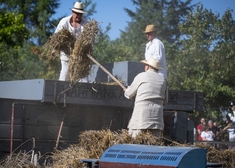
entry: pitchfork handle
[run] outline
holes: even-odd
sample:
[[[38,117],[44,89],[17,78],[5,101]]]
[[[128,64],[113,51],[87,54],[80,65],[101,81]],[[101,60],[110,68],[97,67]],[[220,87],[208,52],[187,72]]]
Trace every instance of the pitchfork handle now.
[[[124,91],[126,88],[126,87],[119,81],[106,69],[97,61],[90,55],[88,54],[86,55],[96,64],[105,72],[116,82],[121,86]]]

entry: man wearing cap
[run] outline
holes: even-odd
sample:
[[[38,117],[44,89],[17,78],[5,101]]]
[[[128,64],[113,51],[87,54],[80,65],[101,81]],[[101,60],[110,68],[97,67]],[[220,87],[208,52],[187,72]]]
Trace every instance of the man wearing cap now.
[[[135,103],[132,116],[128,125],[129,133],[133,138],[137,136],[140,132],[150,131],[154,135],[158,137],[162,137],[162,132],[164,129],[163,113],[163,109],[164,105],[168,102],[168,96],[167,81],[157,72],[162,69],[160,66],[160,62],[153,58],[149,59],[140,61],[145,65],[145,72],[139,73],[134,79],[131,85],[127,87],[124,91],[125,91],[124,96],[129,99],[135,96]]]
[[[82,2],[76,2],[74,5],[73,9],[70,10],[72,10],[72,14],[69,16],[62,18],[59,23],[55,31],[55,33],[63,29],[67,29],[76,36],[77,39],[85,27],[83,26],[88,22],[87,20],[83,18],[83,14],[87,12],[84,10]],[[69,59],[65,53],[61,51],[60,51],[61,69],[59,80],[64,81],[68,81],[68,65]],[[87,79],[85,78],[80,81],[84,82],[87,82]]]
[[[156,35],[157,29],[155,26],[151,24],[152,25],[147,25],[145,30],[144,33],[145,33],[147,38],[149,42],[146,44],[145,53],[145,60],[147,60],[151,58],[153,58],[159,61],[160,62],[160,66],[164,69],[162,69],[157,72],[165,78],[163,79],[167,79],[166,58],[165,60],[165,49],[163,43],[158,39]]]

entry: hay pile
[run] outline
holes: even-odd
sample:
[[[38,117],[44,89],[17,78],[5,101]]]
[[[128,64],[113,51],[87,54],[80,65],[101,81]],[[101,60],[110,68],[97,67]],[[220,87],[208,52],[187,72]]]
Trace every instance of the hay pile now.
[[[5,160],[0,161],[0,168],[14,168],[23,167],[28,168],[33,167],[33,163],[31,163],[31,154],[21,151],[21,152],[15,154],[11,157],[6,158]]]
[[[75,35],[68,30],[67,29],[63,29],[58,32],[49,37],[49,38],[46,44],[42,46],[41,51],[33,51],[34,53],[39,55],[42,58],[46,58],[49,63],[50,60],[54,60],[57,57],[59,57],[60,51],[64,52],[65,54],[69,56],[73,51],[75,42],[76,42],[76,38]]]
[[[138,135],[134,140],[128,134],[128,130],[122,130],[118,132],[114,132],[107,130],[96,131],[90,130],[92,131],[86,131],[81,133],[79,137],[78,144],[72,144],[69,148],[62,150],[58,150],[53,153],[49,156],[54,162],[45,161],[42,163],[48,163],[41,166],[33,166],[40,168],[42,167],[47,168],[68,168],[66,167],[75,168],[82,168],[87,165],[81,163],[81,159],[90,158],[95,159],[99,159],[102,155],[105,150],[111,146],[115,144],[124,144],[122,143],[131,144],[142,144],[164,146],[163,139],[159,139],[155,137],[149,133],[142,133]],[[228,168],[235,167],[235,150],[226,150],[220,151],[213,147],[204,143],[200,143],[195,146],[198,147],[207,149],[207,161],[214,163],[222,163],[224,168]],[[16,159],[12,156],[12,164],[9,164],[11,160],[7,160],[0,162],[3,165],[8,162],[7,167],[32,167],[32,163],[30,161],[26,162],[25,160],[29,160],[30,153],[29,156],[25,156],[25,159],[17,159],[18,163],[16,163]],[[180,144],[176,142],[171,142],[170,146],[194,146],[190,144]],[[3,168],[4,166],[0,166],[0,168]],[[24,164],[29,163],[29,165]]]
[[[90,131],[86,131],[80,134],[78,144],[74,145],[71,146],[71,147],[64,150],[58,151],[52,156],[54,163],[52,167],[65,167],[69,165],[69,166],[73,167],[77,167],[81,168],[86,166],[80,162],[81,159],[88,158],[99,159],[102,155],[105,150],[111,146],[115,144],[121,144],[125,143],[130,144],[139,144],[158,145],[162,146],[163,144],[162,140],[155,137],[151,134],[147,133],[143,133],[139,135],[134,139],[132,139],[129,135],[127,130],[122,130],[118,132],[113,132],[109,130],[105,130],[97,131],[92,130]],[[73,161],[69,158],[74,158],[74,160]],[[72,150],[76,149],[77,151],[75,152]]]
[[[91,55],[92,51],[92,48],[95,38],[99,31],[98,24],[95,20],[92,20],[87,23],[84,27],[83,33],[82,31],[80,35],[77,39],[76,39],[75,35],[67,30],[68,29],[63,29],[58,32],[54,34],[49,38],[47,42],[42,48],[40,52],[39,51],[35,52],[42,58],[46,58],[47,61],[53,60],[59,56],[60,51],[64,52],[69,58],[69,80],[72,82],[76,83],[78,80],[83,78],[87,76],[90,72],[91,64],[91,60],[87,57],[87,53]]]
[[[69,64],[69,77],[71,82],[75,83],[80,79],[87,76],[89,74],[91,67],[91,60],[87,57],[87,53],[91,55],[94,41],[99,29],[98,30],[98,25],[96,21],[90,21],[84,26],[84,30],[76,41],[74,45],[73,53],[70,55]]]
[[[201,143],[200,143],[195,146],[199,147],[204,148],[207,150],[207,160],[208,162],[217,163],[221,163],[223,166],[223,168],[234,168],[235,166],[235,150],[228,150],[230,149],[222,150],[218,150],[212,146],[207,144]]]

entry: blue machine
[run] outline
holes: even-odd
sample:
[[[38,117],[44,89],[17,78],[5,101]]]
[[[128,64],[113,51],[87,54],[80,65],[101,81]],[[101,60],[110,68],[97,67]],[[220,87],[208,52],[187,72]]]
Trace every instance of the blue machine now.
[[[162,146],[142,145],[130,144],[117,144],[107,149],[103,154],[99,162],[99,167],[115,167],[115,165],[123,166],[128,165],[128,167],[136,167],[133,165],[144,167],[166,167],[189,168],[204,168],[207,166],[206,157],[206,150],[202,148],[190,147],[184,147]]]
[[[165,146],[142,145],[134,144],[117,144],[112,146],[105,150],[100,159],[82,159],[81,162],[83,163],[87,163],[87,168],[146,168],[208,168],[217,167],[222,168],[222,164],[218,163],[213,163],[207,162],[206,157],[206,149],[202,148],[194,147],[187,147]]]

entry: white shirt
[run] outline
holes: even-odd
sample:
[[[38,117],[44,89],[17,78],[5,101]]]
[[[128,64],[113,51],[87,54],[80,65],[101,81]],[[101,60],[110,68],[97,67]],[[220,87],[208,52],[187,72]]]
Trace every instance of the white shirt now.
[[[234,128],[229,128],[230,129],[227,129],[228,134],[229,132],[229,142],[234,142],[235,140],[235,134],[234,130],[235,132]]]
[[[234,123],[235,123],[235,111],[231,112],[234,114],[228,113],[228,117],[229,116],[231,121]]]
[[[213,136],[213,132],[211,131],[206,131],[208,132],[202,131],[201,136],[202,138],[206,138],[207,141],[213,141],[214,140],[212,134]]]
[[[163,70],[159,70],[158,73],[163,76],[164,76],[164,79],[167,79],[167,73],[166,64],[165,51],[163,43],[157,38],[155,38],[151,41],[150,41],[146,44],[145,53],[145,60],[147,60],[151,58],[155,58],[156,60],[160,61],[160,67],[164,69]]]
[[[77,39],[81,33],[84,29],[84,25],[88,22],[87,20],[82,18],[80,25],[76,28],[72,27],[70,23],[70,18],[71,20],[72,15],[65,17],[61,19],[55,31],[55,33],[56,33],[64,28],[65,29],[67,29],[76,36]],[[61,60],[68,61],[68,57],[66,56],[64,52],[60,52],[60,56]]]

